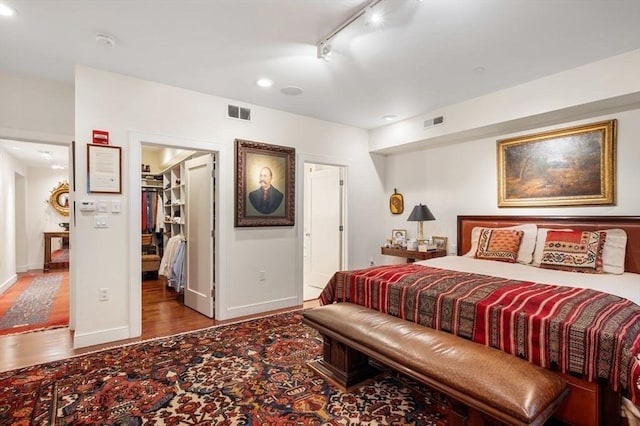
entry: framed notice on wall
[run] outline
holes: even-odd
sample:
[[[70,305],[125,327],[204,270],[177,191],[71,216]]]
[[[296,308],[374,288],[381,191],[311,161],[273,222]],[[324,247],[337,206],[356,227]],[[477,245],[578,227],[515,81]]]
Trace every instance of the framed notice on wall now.
[[[121,147],[100,145],[95,145],[87,144],[88,193],[121,193]]]

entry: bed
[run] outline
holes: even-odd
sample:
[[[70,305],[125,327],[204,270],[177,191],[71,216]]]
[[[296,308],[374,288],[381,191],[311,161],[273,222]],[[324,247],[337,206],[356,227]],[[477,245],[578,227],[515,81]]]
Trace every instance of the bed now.
[[[640,400],[640,217],[458,216],[458,256],[449,256],[410,264],[383,266],[336,273],[320,295],[322,304],[345,301],[355,303],[494,347],[555,371],[569,382],[572,394],[555,416],[568,423],[586,425],[621,424],[621,406],[631,425],[636,420],[631,417]],[[606,236],[613,245],[618,231],[626,235],[622,250],[615,252],[608,245],[608,254],[596,257],[607,272],[597,274],[559,271],[550,259],[552,243],[544,240],[572,234],[557,231],[570,229],[584,231],[608,230],[606,234],[595,232],[585,234],[601,240],[598,247],[604,247]],[[519,235],[520,249],[511,262],[475,259],[474,255],[494,254],[483,241],[492,234],[506,236]],[[532,267],[532,263],[543,263],[544,267]],[[530,251],[530,260],[520,255]],[[516,232],[504,229],[516,226]]]

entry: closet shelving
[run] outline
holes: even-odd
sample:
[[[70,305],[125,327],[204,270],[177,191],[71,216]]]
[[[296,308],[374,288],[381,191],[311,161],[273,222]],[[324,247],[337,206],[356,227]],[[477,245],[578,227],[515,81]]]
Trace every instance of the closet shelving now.
[[[162,173],[163,179],[165,221],[165,236],[169,238],[174,235],[180,234],[185,235],[186,217],[186,193],[184,180],[185,176],[185,166],[183,161],[168,168]]]
[[[163,186],[163,174],[141,173],[141,185],[143,189],[161,189]]]

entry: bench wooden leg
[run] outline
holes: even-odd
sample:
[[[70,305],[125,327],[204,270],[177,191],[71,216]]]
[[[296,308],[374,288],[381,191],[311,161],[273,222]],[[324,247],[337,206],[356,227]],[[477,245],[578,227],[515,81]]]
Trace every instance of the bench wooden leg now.
[[[380,373],[381,372],[369,363],[369,357],[356,350],[345,345],[323,334],[323,359],[309,363],[309,366],[326,378],[345,389],[357,384]]]
[[[451,399],[448,421],[448,426],[477,426],[496,425],[500,425],[501,423],[486,418],[482,413],[459,402]]]

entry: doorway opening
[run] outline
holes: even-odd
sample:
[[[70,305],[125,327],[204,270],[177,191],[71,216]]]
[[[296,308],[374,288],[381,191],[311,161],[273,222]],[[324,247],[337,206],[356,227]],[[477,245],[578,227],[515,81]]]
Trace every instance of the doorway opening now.
[[[3,218],[6,241],[13,241],[13,250],[6,251],[5,266],[8,279],[0,287],[0,335],[25,333],[35,330],[43,330],[62,327],[68,328],[70,324],[69,273],[69,193],[68,184],[72,171],[69,170],[70,146],[65,144],[11,140],[0,141],[3,150],[14,160],[2,165],[6,172],[5,189],[7,213]]]
[[[335,272],[342,269],[345,262],[344,238],[345,232],[344,220],[345,192],[345,168],[341,166],[304,162],[304,208],[303,277],[303,300],[309,300],[316,299]]]
[[[152,143],[142,143],[141,148],[141,163],[142,167],[140,184],[141,202],[141,263],[142,297],[155,297],[159,302],[175,310],[177,301],[194,311],[180,309],[181,320],[186,320],[196,312],[209,318],[214,318],[215,274],[215,194],[215,152],[186,149]],[[158,312],[164,312],[164,316],[173,317],[172,313],[160,308]]]

